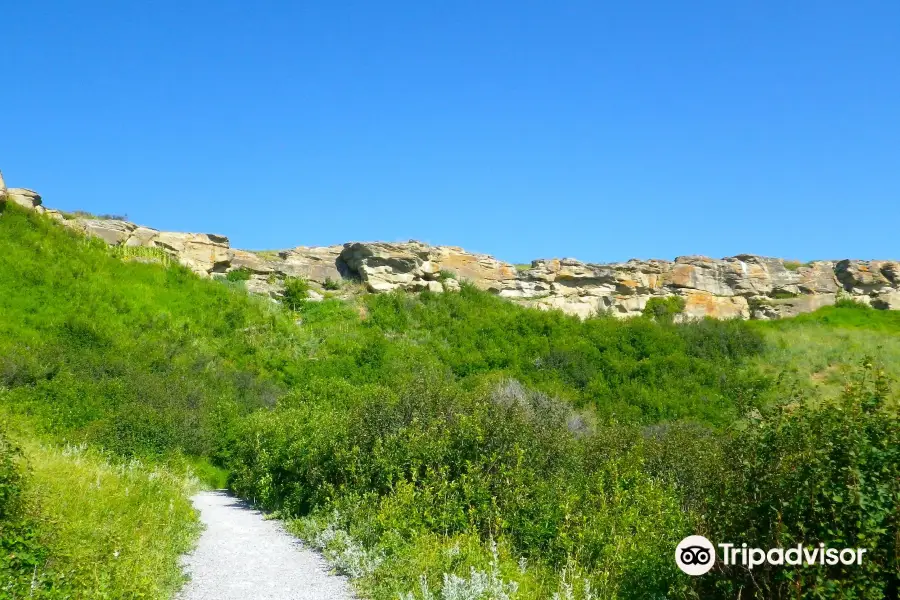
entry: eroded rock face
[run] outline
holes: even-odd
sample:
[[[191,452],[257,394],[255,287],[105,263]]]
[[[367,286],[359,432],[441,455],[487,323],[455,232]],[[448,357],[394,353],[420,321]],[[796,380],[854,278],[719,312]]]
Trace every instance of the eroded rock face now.
[[[213,234],[163,232],[121,220],[73,217],[42,206],[40,194],[24,188],[6,188],[0,176],[0,197],[34,211],[43,212],[63,225],[98,238],[113,246],[158,248],[202,276],[216,276],[239,268],[249,272],[248,291],[277,298],[281,295],[286,277],[301,277],[313,284],[312,299],[320,299],[329,291],[337,294],[364,286],[371,293],[398,291],[458,292],[462,280],[513,301],[544,309],[556,309],[585,318],[605,311],[617,317],[638,316],[653,297],[681,296],[685,301],[684,320],[703,317],[772,319],[806,313],[834,303],[843,294],[880,309],[900,310],[900,262],[879,260],[817,261],[803,264],[753,255],[741,255],[720,259],[690,255],[669,260],[631,260],[623,263],[597,264],[570,259],[538,259],[522,270],[488,255],[473,253],[451,246],[433,246],[419,242],[357,242],[325,247],[300,247],[272,252],[254,252],[231,248],[227,237]]]
[[[21,188],[6,188],[5,193],[6,200],[17,204],[25,208],[42,212],[45,210],[42,206],[42,199],[40,195],[32,190]]]

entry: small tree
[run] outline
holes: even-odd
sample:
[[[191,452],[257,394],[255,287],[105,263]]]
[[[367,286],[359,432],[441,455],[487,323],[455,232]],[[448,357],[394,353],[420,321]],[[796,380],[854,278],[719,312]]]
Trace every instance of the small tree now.
[[[287,277],[284,282],[285,288],[283,292],[283,302],[290,310],[299,310],[308,299],[309,285],[305,279],[298,277]]]
[[[673,322],[676,315],[684,311],[686,304],[685,299],[679,296],[671,296],[663,298],[661,297],[656,297],[649,299],[642,312],[644,317],[653,319],[661,323],[669,323]]]

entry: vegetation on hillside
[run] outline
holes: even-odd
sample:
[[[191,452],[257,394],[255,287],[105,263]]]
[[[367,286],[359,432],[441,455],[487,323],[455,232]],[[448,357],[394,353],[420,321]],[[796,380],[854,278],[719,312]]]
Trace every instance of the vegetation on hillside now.
[[[4,544],[15,539],[32,559],[0,564],[15,581],[14,598],[37,571],[64,597],[164,597],[177,583],[177,556],[196,532],[184,499],[185,464],[214,479],[227,470],[233,491],[284,517],[294,531],[322,550],[367,596],[380,599],[539,598],[879,598],[896,593],[899,483],[896,372],[900,350],[897,314],[844,305],[776,324],[709,321],[676,324],[677,302],[656,303],[643,318],[621,321],[605,316],[586,320],[523,308],[466,286],[455,294],[383,294],[348,301],[307,301],[304,281],[286,281],[286,307],[248,296],[242,287],[199,279],[177,265],[124,262],[102,243],[78,236],[36,215],[8,206],[0,219],[0,404],[14,426],[0,446],[0,499],[11,508],[0,514]],[[671,558],[678,540],[691,533],[764,548],[800,543],[869,548],[865,569],[804,567],[747,571],[720,567],[701,579],[682,575]],[[71,509],[75,495],[116,516],[102,535],[91,536],[83,524],[105,518]],[[89,557],[93,575],[68,592],[52,578],[71,573]],[[122,538],[135,539],[128,562],[115,555]],[[109,475],[111,483],[92,488],[84,483]],[[153,499],[138,504],[123,487]],[[146,535],[154,526],[170,541]]]

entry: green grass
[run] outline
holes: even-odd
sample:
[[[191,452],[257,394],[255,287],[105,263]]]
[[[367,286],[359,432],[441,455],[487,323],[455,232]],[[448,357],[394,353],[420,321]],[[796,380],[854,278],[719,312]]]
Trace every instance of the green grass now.
[[[251,251],[262,259],[270,261],[279,260],[280,258],[280,250],[254,250],[256,251]]]
[[[785,585],[803,598],[875,597],[892,593],[890,536],[897,531],[888,505],[898,497],[895,454],[879,445],[895,437],[899,315],[844,303],[787,321],[672,323],[677,306],[660,305],[648,319],[578,318],[518,306],[464,284],[459,293],[386,294],[307,303],[305,280],[286,280],[288,307],[249,296],[242,285],[200,279],[179,265],[140,262],[14,206],[0,214],[0,406],[17,428],[31,471],[9,468],[9,486],[34,499],[9,522],[32,561],[15,565],[17,584],[28,585],[28,570],[37,564],[51,584],[60,573],[97,598],[167,597],[178,584],[176,558],[197,532],[186,502],[186,472],[211,488],[227,484],[244,497],[287,518],[293,530],[323,551],[369,598],[392,600],[409,593],[442,598],[445,577],[471,589],[482,575],[502,587],[515,580],[520,600],[560,597],[592,598],[785,598]],[[723,571],[714,579],[690,579],[676,571],[670,553],[681,536],[697,531],[765,547],[808,531],[810,544],[837,535],[873,543],[873,566],[861,577],[760,572],[752,583],[739,571]],[[845,473],[858,473],[883,492],[884,503],[852,502]],[[804,482],[794,476],[807,471],[817,476]],[[838,430],[854,434],[829,443]]]
[[[101,454],[85,446],[60,446],[44,440],[19,423],[10,434],[22,443],[22,470],[26,476],[22,493],[24,504],[18,518],[19,540],[24,533],[32,539],[30,546],[12,546],[10,556],[19,555],[6,564],[0,559],[0,579],[6,578],[7,586],[0,582],[0,598],[143,598],[164,600],[171,597],[184,581],[178,562],[179,556],[190,548],[200,529],[186,496],[199,485],[196,479],[163,467]],[[12,531],[11,524],[0,519],[0,532]],[[7,419],[0,432],[11,424]]]
[[[95,214],[85,211],[78,210],[70,212],[60,212],[66,220],[81,219],[115,220],[128,221],[128,215],[106,214]]]

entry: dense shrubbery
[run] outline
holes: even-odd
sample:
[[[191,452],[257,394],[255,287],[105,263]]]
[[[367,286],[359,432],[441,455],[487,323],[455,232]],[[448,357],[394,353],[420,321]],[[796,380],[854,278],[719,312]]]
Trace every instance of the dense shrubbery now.
[[[244,268],[240,268],[229,271],[226,275],[225,279],[230,282],[237,282],[248,281],[251,277],[251,270]]]
[[[743,589],[743,597],[765,599],[794,598],[801,589],[805,598],[897,598],[900,580],[900,425],[895,406],[891,406],[889,383],[881,369],[868,360],[837,402],[818,405],[790,404],[773,407],[748,425],[747,430],[729,440],[723,456],[729,457],[734,471],[720,483],[720,500],[701,510],[713,539],[746,541],[750,546],[765,548],[797,546],[814,547],[820,542],[836,548],[865,548],[868,552],[861,566],[762,568],[752,574],[736,567],[727,571],[724,578],[704,579],[705,589],[734,597]]]
[[[309,290],[309,284],[305,279],[298,277],[289,277],[284,280],[284,288],[282,298],[283,304],[292,310],[298,310],[307,302]]]
[[[421,374],[401,388],[369,388],[348,398],[344,390],[311,392],[275,411],[256,413],[238,437],[233,483],[235,490],[268,508],[292,515],[337,509],[342,516],[340,523],[368,551],[384,558],[366,582],[378,597],[390,597],[419,575],[403,570],[411,545],[424,536],[436,535],[451,540],[469,537],[499,540],[511,554],[552,575],[574,560],[591,568],[603,564],[604,578],[594,578],[595,591],[605,597],[655,598],[680,586],[671,557],[658,550],[672,546],[690,529],[672,489],[658,484],[642,470],[634,430],[595,426],[568,406],[511,381],[464,391],[439,372]],[[532,582],[532,592],[549,595],[555,590],[556,578],[548,575],[545,581]],[[426,575],[438,586],[443,574],[432,565]]]
[[[649,299],[642,312],[643,316],[654,319],[660,322],[669,323],[673,322],[676,315],[680,314],[684,311],[686,304],[685,299],[679,296],[671,296],[663,298],[653,298]]]
[[[308,302],[306,281],[286,280],[285,311],[232,287],[199,280],[181,267],[120,262],[105,246],[58,228],[45,219],[10,208],[0,217],[0,288],[16,292],[0,294],[0,405],[49,433],[102,447],[116,456],[182,462],[183,453],[217,479],[227,467],[235,490],[265,508],[277,510],[375,598],[548,598],[818,598],[870,598],[897,593],[897,447],[896,394],[870,365],[837,403],[815,401],[814,388],[780,389],[775,381],[799,386],[796,365],[761,365],[774,350],[763,341],[774,331],[784,340],[808,331],[866,328],[877,334],[900,332],[899,315],[841,306],[773,325],[710,321],[674,324],[679,305],[657,302],[646,319],[578,318],[522,308],[463,284],[459,294],[370,295],[355,302]],[[682,536],[698,531],[714,539],[768,547],[802,541],[867,546],[873,559],[859,572],[817,570],[729,571],[694,580],[677,572],[671,553]],[[79,492],[110,514],[138,514],[128,489],[145,489],[148,512],[134,520],[161,529],[154,510],[173,501],[177,481],[156,490],[122,472],[107,495]],[[182,503],[164,547],[151,538],[134,547],[169,567],[191,531]],[[57,460],[44,457],[43,481],[64,480],[59,495],[78,488],[78,478],[108,472],[97,462],[68,474]],[[0,457],[0,493],[18,488],[20,461]],[[136,558],[125,567],[100,563],[125,591],[129,573],[150,567]],[[90,540],[91,531],[72,526],[65,535]],[[170,571],[157,596],[176,584]]]
[[[229,425],[241,414],[274,401],[279,389],[265,374],[268,359],[282,352],[274,346],[286,340],[289,321],[241,292],[200,280],[182,267],[127,263],[112,258],[103,243],[78,237],[39,217],[8,208],[0,221],[0,288],[15,291],[0,296],[0,385],[9,388],[5,403],[17,412],[31,415],[39,425],[73,439],[92,441],[122,455],[164,455],[178,450],[205,457],[227,453]]]
[[[28,512],[26,504],[25,487],[27,483],[25,462],[20,448],[13,443],[6,434],[4,424],[0,422],[0,598],[25,597],[35,587],[40,598],[46,584],[51,584],[43,575],[43,567],[47,558],[47,550],[38,537],[39,525]],[[40,568],[42,576],[38,581],[34,574]]]

